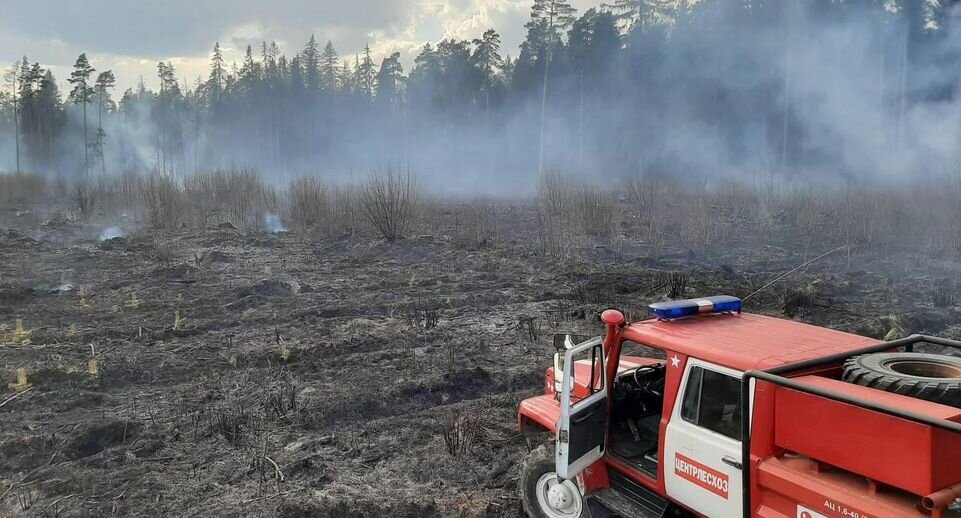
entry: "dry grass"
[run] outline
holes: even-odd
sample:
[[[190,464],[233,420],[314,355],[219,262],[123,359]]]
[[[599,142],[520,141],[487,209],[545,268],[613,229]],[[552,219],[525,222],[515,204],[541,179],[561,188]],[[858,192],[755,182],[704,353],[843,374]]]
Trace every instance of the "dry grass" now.
[[[453,218],[453,240],[460,246],[473,249],[481,249],[499,240],[497,205],[492,201],[476,199],[468,204],[456,206],[452,212]]]
[[[48,193],[48,187],[46,179],[43,175],[35,174],[6,174],[0,173],[0,202],[14,206],[19,205],[23,205],[36,204],[44,201]]]
[[[360,200],[368,221],[387,241],[393,241],[404,238],[407,231],[416,214],[420,195],[415,177],[410,171],[402,172],[396,169],[389,168],[384,171],[371,174],[365,184],[361,187]]]
[[[81,181],[76,184],[74,190],[72,211],[73,210],[75,214],[75,219],[85,222],[89,221],[93,215],[98,203],[99,195],[99,191],[96,187],[92,187],[85,182]]]
[[[531,221],[520,234],[503,237],[533,242],[541,255],[557,258],[572,258],[584,248],[609,244],[616,254],[625,243],[643,246],[653,256],[727,249],[758,237],[803,258],[839,246],[847,247],[849,256],[865,253],[888,255],[907,249],[939,258],[961,256],[961,182],[927,182],[900,188],[859,182],[839,187],[771,182],[758,184],[730,181],[709,185],[684,185],[664,175],[628,179],[614,189],[588,183],[557,171],[547,171],[539,181]],[[225,221],[241,229],[264,229],[266,213],[281,214],[294,231],[308,238],[375,233],[390,241],[404,238],[416,227],[436,232],[447,227],[451,239],[464,248],[479,249],[501,239],[499,228],[518,215],[511,206],[478,199],[465,203],[427,199],[411,172],[391,169],[374,173],[361,185],[328,185],[313,175],[295,179],[279,193],[252,170],[215,171],[179,179],[151,174],[128,173],[121,175],[93,178],[82,184],[61,178],[47,180],[41,175],[0,174],[0,204],[42,216],[65,212],[80,221],[110,220],[127,213],[138,213],[146,226],[167,229],[189,226],[201,229]]]
[[[305,235],[309,233],[318,231],[325,227],[329,227],[332,212],[331,193],[319,178],[309,176],[305,176],[293,180],[287,190],[287,207],[288,221],[296,232]]]
[[[357,188],[349,186],[339,186],[331,189],[330,195],[331,201],[331,211],[330,231],[352,235],[357,232],[364,219],[364,212],[360,205],[360,194]]]
[[[554,257],[564,256],[573,247],[579,246],[580,237],[600,238],[610,244],[617,236],[621,210],[619,202],[614,192],[600,186],[578,182],[572,177],[550,169],[542,175],[538,184],[537,210],[538,226],[538,242],[542,253]]]
[[[257,171],[245,169],[231,171],[223,170],[199,174],[189,177],[185,180],[184,193],[190,201],[190,207],[193,213],[192,219],[196,225],[203,227],[212,222],[228,222],[239,228],[254,229],[262,228],[265,212],[279,212],[279,199],[275,190],[265,185]]]
[[[573,215],[581,230],[585,235],[604,238],[609,238],[613,236],[616,230],[618,206],[613,193],[591,185],[584,185],[575,190],[573,200]]]
[[[562,257],[570,248],[570,231],[575,187],[570,177],[555,170],[548,170],[539,178],[537,194],[537,240],[539,251],[543,254],[550,257]]]

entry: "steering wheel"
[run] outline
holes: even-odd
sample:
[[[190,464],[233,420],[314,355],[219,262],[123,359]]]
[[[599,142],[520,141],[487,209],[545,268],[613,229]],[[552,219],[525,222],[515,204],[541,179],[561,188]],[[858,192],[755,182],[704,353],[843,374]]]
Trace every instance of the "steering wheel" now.
[[[654,396],[659,398],[663,396],[661,391],[651,387],[653,379],[646,379],[642,380],[637,377],[640,372],[646,376],[655,373],[659,370],[656,366],[641,366],[634,369],[632,376],[636,386],[643,391],[647,392]]]

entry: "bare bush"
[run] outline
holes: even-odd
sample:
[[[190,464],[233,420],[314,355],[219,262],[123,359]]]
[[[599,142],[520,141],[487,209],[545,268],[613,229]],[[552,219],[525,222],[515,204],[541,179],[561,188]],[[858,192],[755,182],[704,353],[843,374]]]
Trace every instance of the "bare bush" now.
[[[548,214],[559,219],[568,219],[575,197],[575,185],[571,177],[556,170],[547,170],[541,176],[538,183],[538,203]]]
[[[318,178],[305,176],[294,180],[289,187],[287,193],[288,219],[294,230],[300,233],[306,233],[317,230],[330,224],[331,204],[329,189]]]
[[[420,196],[415,178],[410,171],[402,172],[389,168],[385,171],[372,174],[361,188],[360,199],[367,219],[386,240],[393,241],[403,238],[416,213]]]
[[[249,410],[240,405],[236,405],[234,409],[225,408],[221,409],[214,415],[213,428],[216,432],[225,438],[229,444],[235,447],[241,446],[245,441],[246,437],[252,432],[252,416]]]
[[[437,307],[437,305],[423,301],[420,301],[412,305],[406,307],[402,310],[401,316],[410,329],[418,328],[422,328],[427,331],[434,329],[440,323],[440,311]]]
[[[176,228],[182,221],[183,194],[173,177],[156,175],[142,177],[139,183],[139,195],[146,220],[152,227],[160,229],[169,229]]]
[[[468,205],[456,208],[454,212],[454,238],[457,245],[473,248],[483,248],[498,239],[497,206],[492,202],[487,202],[480,200],[476,200]]]
[[[457,457],[471,452],[477,439],[482,426],[482,420],[480,415],[474,414],[466,411],[458,415],[451,415],[445,421],[443,434],[446,448],[449,455]]]
[[[596,186],[589,185],[578,188],[574,194],[574,217],[584,234],[591,236],[609,238],[615,234],[617,203],[613,193],[607,192]]]
[[[306,401],[297,400],[299,392],[297,386],[289,380],[284,380],[266,390],[262,404],[265,415],[269,418],[274,419],[286,419],[291,415],[301,411],[306,407]]]
[[[89,220],[95,210],[97,199],[97,190],[91,187],[85,182],[80,182],[75,186],[73,200],[73,207],[78,219],[85,222]]]
[[[653,257],[659,257],[661,248],[664,244],[665,236],[664,230],[665,222],[664,216],[658,205],[665,198],[669,198],[667,188],[656,181],[647,181],[638,177],[628,179],[625,189],[629,203],[634,213],[636,220],[632,227],[639,237],[652,247],[652,253]]]
[[[239,228],[262,228],[266,212],[279,212],[280,200],[275,190],[264,184],[256,171],[247,169],[238,170],[222,170],[194,175],[185,180],[184,194],[189,203],[191,223],[202,228],[213,222],[228,222]]]
[[[574,184],[571,178],[555,170],[549,170],[540,176],[538,184],[537,212],[538,234],[538,245],[541,253],[553,257],[561,256],[569,248],[571,220],[573,214]]]
[[[330,216],[329,227],[332,232],[337,232],[350,234],[354,234],[363,218],[363,210],[360,206],[359,200],[360,196],[357,188],[350,186],[338,186],[331,189],[330,194]]]
[[[780,298],[781,311],[784,315],[792,318],[796,316],[803,316],[805,312],[816,305],[817,290],[814,284],[808,284],[803,286],[797,287],[786,288]]]
[[[683,243],[691,247],[708,247],[717,242],[715,231],[718,226],[715,212],[716,206],[708,194],[701,192],[685,198],[685,202],[680,208],[680,213],[677,220],[681,223],[680,229],[680,235]]]
[[[685,294],[690,278],[689,274],[685,272],[673,271],[666,275],[665,283],[668,289],[668,297],[672,299],[680,298]]]
[[[955,306],[956,298],[954,287],[948,285],[948,281],[943,282],[935,285],[930,294],[931,302],[933,306],[942,308]]]
[[[95,195],[96,206],[99,213],[110,214],[120,214],[137,207],[140,202],[139,187],[141,179],[139,175],[133,172],[128,172],[113,176],[98,176],[95,181],[85,185],[90,185],[89,191]]]
[[[0,199],[3,203],[31,205],[43,201],[47,193],[47,183],[45,177],[39,174],[0,174]]]

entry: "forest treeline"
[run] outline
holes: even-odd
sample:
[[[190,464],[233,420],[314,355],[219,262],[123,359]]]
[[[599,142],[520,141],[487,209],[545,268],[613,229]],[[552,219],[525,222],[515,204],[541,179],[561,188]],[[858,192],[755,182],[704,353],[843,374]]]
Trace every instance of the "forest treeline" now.
[[[516,55],[503,48],[497,30],[489,29],[471,40],[448,39],[424,46],[406,71],[399,52],[375,60],[369,46],[357,55],[341,55],[333,42],[312,35],[302,49],[288,56],[272,41],[248,49],[240,63],[227,63],[219,43],[213,44],[208,74],[186,84],[169,61],[156,64],[157,75],[119,93],[112,73],[81,55],[65,83],[26,56],[6,73],[6,88],[0,95],[0,169],[80,175],[147,169],[178,176],[199,170],[240,166],[296,175],[307,171],[360,171],[386,164],[405,164],[451,185],[466,177],[473,186],[555,166],[581,172],[668,172],[706,175],[730,168],[777,171],[825,169],[840,175],[869,174],[877,168],[952,169],[958,160],[961,115],[955,108],[958,58],[952,0],[620,0],[578,14],[565,0],[533,0],[525,38]]]

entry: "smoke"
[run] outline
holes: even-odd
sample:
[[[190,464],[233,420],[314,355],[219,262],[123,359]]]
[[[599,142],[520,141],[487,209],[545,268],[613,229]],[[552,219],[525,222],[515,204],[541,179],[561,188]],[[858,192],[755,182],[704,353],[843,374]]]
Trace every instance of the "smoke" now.
[[[266,212],[264,216],[264,225],[268,232],[273,233],[278,233],[287,231],[286,227],[284,226],[280,217],[276,214],[270,212]]]
[[[945,12],[934,31],[929,20],[915,21],[893,2],[772,2],[758,12],[746,12],[741,1],[703,0],[678,13],[673,25],[640,27],[623,41],[623,48],[602,53],[579,72],[568,49],[559,49],[551,66],[544,134],[546,165],[597,180],[626,175],[671,175],[700,185],[731,178],[753,182],[777,179],[790,183],[864,181],[902,183],[956,172],[961,158],[961,105],[957,97],[961,44],[957,8]],[[306,104],[301,94],[275,90],[194,114],[187,108],[164,112],[149,94],[124,104],[124,112],[110,116],[106,124],[105,170],[159,170],[181,176],[197,170],[249,166],[279,180],[310,172],[334,181],[353,181],[389,164],[411,168],[436,191],[465,194],[481,193],[516,195],[531,192],[537,183],[542,68],[536,63],[519,65],[492,91],[461,96],[461,85],[409,80],[403,102],[391,105],[359,98],[356,93]],[[76,174],[83,155],[77,106],[68,107],[69,123],[52,166]],[[13,163],[7,131],[1,132],[0,168]]]
[[[124,231],[120,228],[116,226],[111,226],[104,229],[101,233],[99,239],[101,241],[105,241],[111,239],[124,237],[125,235]]]

